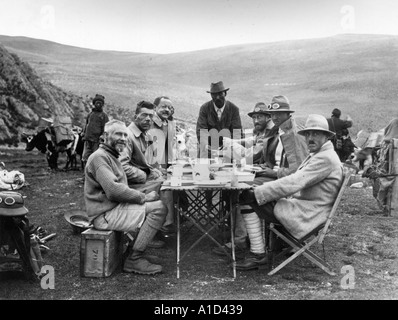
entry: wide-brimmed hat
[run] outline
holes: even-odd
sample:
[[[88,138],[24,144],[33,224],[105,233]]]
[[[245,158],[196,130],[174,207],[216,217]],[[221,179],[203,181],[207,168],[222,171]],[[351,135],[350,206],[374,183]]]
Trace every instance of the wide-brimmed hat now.
[[[298,131],[298,134],[303,135],[305,135],[305,132],[310,131],[320,131],[328,133],[329,137],[331,137],[335,135],[335,133],[329,130],[329,126],[327,120],[324,116],[316,114],[310,114],[307,119],[305,124],[305,128],[301,130]]]
[[[294,111],[290,109],[290,104],[288,99],[287,98],[287,97],[280,95],[273,97],[270,104],[268,106],[268,112],[272,113],[275,112],[288,112],[292,113],[296,111]]]
[[[255,114],[263,114],[270,115],[269,111],[268,113],[268,108],[265,103],[261,102],[257,102],[255,106],[253,110],[253,111],[248,113],[248,116],[252,117]]]
[[[97,94],[96,94],[92,101],[92,102],[94,106],[96,101],[101,101],[104,105],[105,101],[105,97],[103,95]]]
[[[90,221],[86,212],[82,210],[72,210],[67,212],[63,215],[66,220],[71,226],[75,234],[80,233],[87,229],[88,229],[94,226],[90,223]]]
[[[229,90],[229,88],[225,88],[223,83],[224,82],[220,81],[216,83],[211,83],[210,89],[211,90],[206,92],[208,93],[217,93],[227,91]]]
[[[24,200],[21,194],[17,192],[11,191],[1,191],[0,194],[0,216],[20,216],[25,215],[29,212],[28,210],[24,205]]]

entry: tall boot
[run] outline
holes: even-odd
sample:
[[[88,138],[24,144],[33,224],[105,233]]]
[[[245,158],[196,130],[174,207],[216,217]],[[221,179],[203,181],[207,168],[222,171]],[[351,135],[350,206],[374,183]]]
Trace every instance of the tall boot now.
[[[162,266],[160,265],[150,263],[144,256],[144,252],[149,242],[153,239],[156,234],[158,230],[152,227],[146,218],[135,240],[133,247],[132,253],[125,262],[123,270],[126,272],[132,272],[140,274],[154,274],[162,272]]]

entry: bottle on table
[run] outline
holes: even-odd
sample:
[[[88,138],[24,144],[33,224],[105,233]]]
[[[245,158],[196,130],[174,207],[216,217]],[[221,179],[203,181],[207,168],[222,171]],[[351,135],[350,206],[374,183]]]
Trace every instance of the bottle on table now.
[[[237,167],[236,160],[233,160],[233,164],[231,174],[231,187],[237,187],[238,185],[238,180]]]

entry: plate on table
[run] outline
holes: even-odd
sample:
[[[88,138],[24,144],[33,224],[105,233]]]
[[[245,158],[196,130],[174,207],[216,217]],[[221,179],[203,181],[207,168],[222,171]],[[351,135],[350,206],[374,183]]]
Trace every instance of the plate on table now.
[[[193,184],[197,186],[206,187],[221,187],[226,185],[227,183],[226,181],[212,180],[203,180],[199,181],[195,181]]]

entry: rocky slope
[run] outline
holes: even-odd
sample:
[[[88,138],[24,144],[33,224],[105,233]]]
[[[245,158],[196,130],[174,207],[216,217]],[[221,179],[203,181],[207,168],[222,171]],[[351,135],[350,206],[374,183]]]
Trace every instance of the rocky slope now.
[[[78,96],[69,92],[66,92],[47,81],[39,77],[29,64],[23,61],[15,54],[8,52],[4,46],[0,45],[0,145],[10,145],[18,146],[22,132],[35,132],[40,117],[54,117],[58,115],[67,116],[71,117],[74,124],[80,126],[84,124],[85,117],[90,110],[89,100]]]

